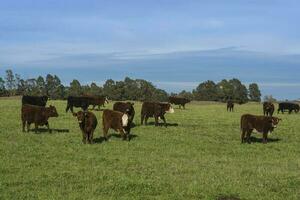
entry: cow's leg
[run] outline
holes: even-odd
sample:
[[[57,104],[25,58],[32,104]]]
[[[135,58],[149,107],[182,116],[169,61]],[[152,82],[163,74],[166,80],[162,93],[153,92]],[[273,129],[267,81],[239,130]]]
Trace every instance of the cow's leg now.
[[[154,116],[155,120],[155,126],[158,126],[159,122],[158,124],[158,116]]]
[[[166,120],[164,116],[161,116],[162,121],[163,120],[165,127],[167,127],[167,125]]]
[[[52,132],[49,125],[48,120],[45,125],[46,125],[49,133],[51,133]]]
[[[267,142],[267,140],[268,132],[264,132],[263,135],[263,143],[266,144]]]
[[[183,109],[185,109],[185,104],[183,104]]]
[[[25,128],[26,122],[25,120],[23,121],[22,122],[22,132],[25,132]]]
[[[39,124],[35,123],[35,133],[37,133],[38,125]]]
[[[103,127],[103,136],[106,142],[108,140],[107,135],[109,128],[104,126]]]
[[[93,138],[94,130],[91,130],[90,134],[89,135],[89,143],[92,144],[93,144]]]
[[[126,140],[126,134],[123,129],[119,129],[119,132],[123,140]]]
[[[144,121],[145,115],[142,114],[141,117],[141,124],[142,126]]]
[[[86,135],[84,131],[82,129],[82,141],[85,145],[86,143]]]
[[[243,129],[242,128],[241,135],[241,143],[244,143],[245,136],[245,132],[247,132]]]
[[[74,113],[73,110],[73,106],[71,104],[70,109],[72,113]]]
[[[145,116],[145,125],[149,124],[147,122],[149,117],[147,116]]]
[[[247,141],[250,145],[251,141],[250,138],[252,130],[248,130],[246,136]]]
[[[30,128],[30,124],[27,120],[27,132],[29,132]]]

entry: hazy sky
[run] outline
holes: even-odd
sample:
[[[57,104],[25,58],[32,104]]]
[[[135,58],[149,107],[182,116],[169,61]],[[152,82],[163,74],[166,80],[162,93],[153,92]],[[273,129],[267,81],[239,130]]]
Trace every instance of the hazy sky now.
[[[134,78],[144,78],[169,91],[178,91],[182,89],[192,89],[200,82],[209,79],[216,81],[226,78],[239,78],[245,83],[258,82],[264,94],[273,94],[278,98],[299,98],[300,82],[300,30],[299,22],[300,16],[300,1],[294,0],[255,0],[251,1],[243,0],[209,0],[205,1],[197,0],[192,1],[186,0],[145,0],[127,1],[75,0],[8,0],[0,0],[0,76],[4,76],[4,70],[10,68],[19,73],[25,78],[33,77],[38,74],[57,73],[67,85],[74,77],[86,83],[93,81],[100,83],[108,78],[123,79],[125,75]]]

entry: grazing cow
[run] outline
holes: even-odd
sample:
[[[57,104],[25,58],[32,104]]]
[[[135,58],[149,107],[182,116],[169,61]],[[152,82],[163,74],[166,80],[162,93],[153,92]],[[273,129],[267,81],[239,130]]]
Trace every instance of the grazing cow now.
[[[190,102],[190,100],[186,98],[178,97],[176,97],[172,96],[174,97],[169,97],[168,100],[168,102],[172,104],[179,105],[179,108],[181,108],[181,105],[185,110],[185,104]]]
[[[103,125],[103,131],[104,139],[106,140],[108,139],[107,135],[110,128],[116,130],[114,131],[119,132],[123,139],[124,140],[128,139],[129,141],[130,139],[129,134],[130,130],[130,126],[128,126],[128,120],[129,118],[127,113],[123,113],[118,111],[108,110],[110,109],[106,109],[104,110],[103,111],[102,119]]]
[[[37,132],[38,125],[39,126],[46,125],[50,133],[51,131],[49,126],[48,119],[51,117],[58,117],[58,115],[57,111],[55,107],[50,105],[49,107],[37,106],[25,104],[22,107],[21,112],[22,126],[22,130],[24,133],[26,122],[27,124],[27,133],[29,130],[31,122],[35,124],[35,132]]]
[[[80,111],[76,113],[73,113],[73,116],[78,118],[77,119],[79,124],[80,130],[81,128],[83,139],[82,137],[82,141],[85,145],[87,143],[92,144],[93,142],[93,133],[97,126],[97,119],[95,115],[91,112],[87,111]]]
[[[228,100],[227,103],[227,111],[233,112],[234,110],[234,102],[232,100]]]
[[[100,105],[104,106],[104,103],[108,103],[108,101],[106,97],[102,97],[84,96],[70,96],[67,98],[67,102],[66,113],[70,109],[73,114],[73,107],[78,107],[82,108],[83,111],[85,111],[88,109],[89,105],[93,105],[93,110],[97,104],[100,110]]]
[[[90,96],[89,103],[89,105],[92,105],[93,107],[92,109],[94,110],[97,105],[99,110],[100,110],[100,106],[101,106],[105,107],[105,103],[107,103],[108,105],[109,101],[108,103],[108,99],[107,97],[99,96]]]
[[[284,114],[284,111],[287,110],[288,110],[289,114],[293,111],[296,113],[298,113],[300,108],[299,109],[299,105],[297,103],[287,102],[281,102],[280,104],[279,102],[278,115],[281,110],[282,114]]]
[[[174,113],[174,109],[172,107],[170,103],[152,102],[145,102],[142,104],[141,115],[141,122],[142,126],[145,119],[145,125],[147,125],[147,121],[149,117],[154,117],[155,119],[155,126],[158,126],[158,122],[159,118],[163,120],[164,121],[164,125],[167,126],[165,116],[164,118],[165,113]]]
[[[47,96],[32,96],[24,95],[22,98],[22,105],[27,104],[32,105],[41,106],[45,107],[47,102],[48,98]]]
[[[257,116],[249,114],[245,114],[241,116],[240,129],[241,127],[241,141],[243,144],[245,140],[246,141],[249,143],[251,143],[250,138],[251,134],[254,129],[258,132],[262,133],[263,135],[263,143],[267,143],[267,139],[268,133],[273,131],[277,126],[277,125],[281,119],[277,118],[278,117],[262,116]]]
[[[272,118],[275,108],[274,104],[270,102],[264,102],[263,105],[263,110],[264,116],[271,116]]]
[[[131,127],[132,125],[132,124],[134,117],[135,113],[134,106],[133,108],[134,103],[128,102],[116,102],[115,104],[114,102],[113,109],[115,111],[117,111],[128,114],[128,126],[126,127]],[[130,131],[131,130],[127,130],[128,134]]]

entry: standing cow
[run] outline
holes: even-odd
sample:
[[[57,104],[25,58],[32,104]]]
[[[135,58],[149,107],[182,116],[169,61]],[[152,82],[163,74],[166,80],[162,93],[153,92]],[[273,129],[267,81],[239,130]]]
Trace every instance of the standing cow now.
[[[234,111],[234,102],[232,100],[228,100],[227,103],[227,111],[232,112]]]
[[[189,99],[180,97],[176,97],[172,96],[174,97],[169,97],[168,100],[168,102],[172,104],[179,105],[179,108],[181,108],[181,105],[185,110],[185,104],[189,103],[190,101]]]
[[[262,116],[258,116],[249,114],[245,114],[241,116],[240,126],[241,130],[241,143],[245,143],[243,142],[246,141],[251,144],[250,138],[252,131],[255,130],[258,132],[263,134],[263,143],[267,143],[267,141],[268,133],[273,131],[277,126],[279,122],[282,119],[276,118],[278,117]]]
[[[25,95],[23,96],[22,97],[22,105],[27,104],[32,105],[41,106],[45,107],[47,103],[48,97],[46,96],[33,96]]]
[[[120,111],[118,112],[126,113],[127,114],[129,118],[128,119],[128,126],[126,127],[131,127],[132,125],[133,120],[135,115],[135,111],[133,106],[134,104],[135,103],[127,102],[116,102],[115,104],[114,102],[113,109],[115,111]],[[129,130],[125,130],[129,133],[130,133],[130,128]]]
[[[22,127],[22,131],[25,132],[25,126],[27,123],[27,133],[29,130],[31,122],[35,124],[35,132],[37,132],[38,126],[46,125],[48,129],[49,132],[51,132],[49,125],[48,120],[50,117],[58,117],[58,115],[57,111],[55,107],[50,105],[49,107],[37,106],[25,104],[24,106],[23,104],[21,111]]]
[[[172,107],[170,103],[152,102],[145,102],[142,104],[141,115],[141,122],[142,126],[145,119],[145,125],[147,125],[147,121],[149,117],[154,117],[155,119],[155,126],[158,126],[158,120],[161,119],[164,121],[164,125],[167,126],[165,116],[164,118],[165,113],[174,113],[174,109]]]
[[[120,133],[120,134],[123,139],[124,140],[128,139],[128,141],[130,140],[130,136],[129,134],[130,130],[130,126],[128,126],[128,120],[129,118],[127,113],[123,113],[118,111],[108,110],[110,109],[106,109],[104,110],[103,111],[102,119],[103,125],[103,131],[104,139],[107,140],[108,140],[107,133],[108,135],[108,131],[110,128],[115,130],[115,131]]]
[[[77,119],[79,124],[80,130],[81,128],[83,139],[82,137],[82,141],[85,145],[87,143],[92,144],[93,142],[93,133],[97,126],[97,119],[95,115],[91,112],[87,111],[80,111],[76,113],[73,113],[73,116],[78,118]]]
[[[287,110],[288,110],[289,114],[291,114],[293,110],[296,113],[298,113],[300,108],[299,109],[299,105],[297,103],[289,102],[283,102],[279,103],[278,111],[278,115],[281,110],[282,114],[284,114],[284,111]]]
[[[263,112],[264,116],[271,116],[272,118],[275,108],[274,104],[270,102],[264,102],[263,105]]]

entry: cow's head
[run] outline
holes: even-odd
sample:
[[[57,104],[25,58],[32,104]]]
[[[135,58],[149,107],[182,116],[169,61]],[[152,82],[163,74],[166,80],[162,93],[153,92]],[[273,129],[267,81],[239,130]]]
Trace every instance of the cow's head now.
[[[272,117],[272,127],[275,128],[276,128],[279,122],[280,120],[281,122],[281,119],[276,117]]]
[[[172,107],[170,103],[168,103],[166,107],[167,109],[166,108],[166,113],[174,113],[174,109]]]
[[[50,117],[58,117],[58,114],[55,106],[50,105],[48,111],[49,109],[49,114],[48,112],[49,116]]]
[[[83,111],[78,111],[77,113],[73,113],[73,116],[76,117],[77,117],[78,123],[81,124],[84,122],[87,115],[87,112]]]

